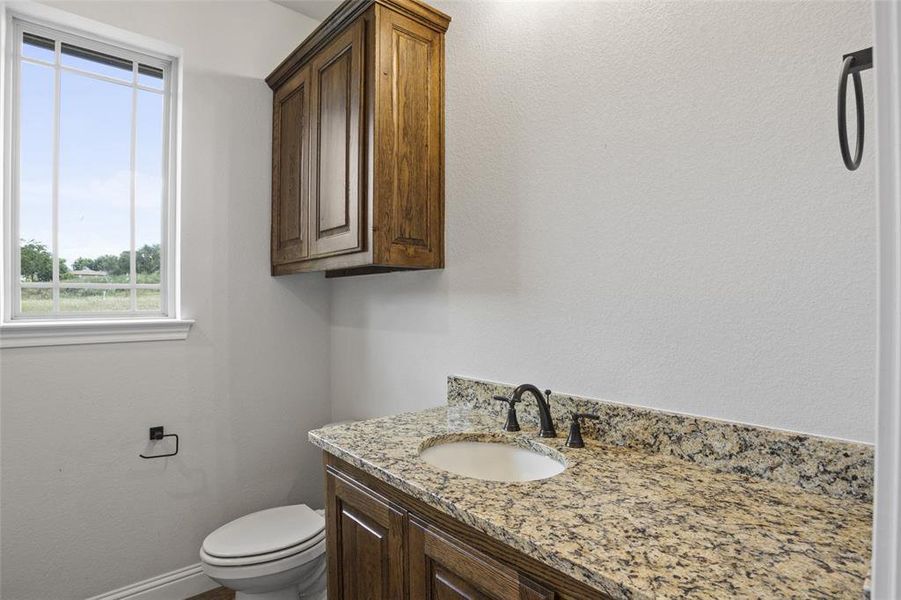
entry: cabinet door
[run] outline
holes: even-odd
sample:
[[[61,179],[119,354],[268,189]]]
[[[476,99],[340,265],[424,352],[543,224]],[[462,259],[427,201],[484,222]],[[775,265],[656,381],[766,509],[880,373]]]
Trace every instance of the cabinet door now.
[[[399,600],[404,598],[404,559],[405,555],[404,530],[406,513],[374,492],[332,470],[326,471],[327,500],[327,535],[329,570],[329,600]]]
[[[309,113],[310,95],[309,69],[305,68],[296,74],[276,91],[274,98],[273,115],[273,153],[271,259],[273,266],[302,260],[308,256],[308,216],[310,125]]]
[[[314,149],[311,173],[311,256],[318,257],[348,253],[363,249],[362,211],[361,207],[362,159],[361,145],[364,139],[361,133],[363,105],[362,86],[363,64],[364,23],[361,18],[356,23],[347,28],[311,60],[311,78],[312,142]]]
[[[444,39],[442,34],[388,8],[378,6],[378,76],[376,160],[377,166],[376,198],[374,210],[375,263],[401,266],[436,268],[443,266],[444,197],[443,150]]]
[[[433,600],[552,600],[556,597],[553,592],[527,579],[514,570],[465,545],[430,525],[411,517],[409,529],[410,587],[410,598]]]

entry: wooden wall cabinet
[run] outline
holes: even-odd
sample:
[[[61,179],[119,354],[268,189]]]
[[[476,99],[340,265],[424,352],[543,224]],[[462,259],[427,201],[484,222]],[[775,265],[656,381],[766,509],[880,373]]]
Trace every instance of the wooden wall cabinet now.
[[[273,275],[325,270],[328,277],[410,269],[432,269],[444,267],[444,34],[451,18],[415,0],[345,0],[266,80],[274,92],[273,120],[271,269]]]
[[[326,482],[326,523],[329,569],[329,600],[566,600],[605,599],[604,595],[534,559],[481,533],[326,453],[324,459]]]

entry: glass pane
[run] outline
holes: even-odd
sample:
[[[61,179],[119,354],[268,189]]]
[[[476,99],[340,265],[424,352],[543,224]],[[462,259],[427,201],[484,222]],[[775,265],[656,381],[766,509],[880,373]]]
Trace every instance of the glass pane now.
[[[72,265],[67,267],[67,272],[61,275],[61,279],[73,283],[128,283],[130,279],[126,276],[109,274],[115,269],[104,264],[102,260],[79,257],[73,261]],[[127,260],[123,262],[126,269],[130,266]],[[118,257],[115,262],[118,263]]]
[[[18,186],[20,204],[19,221],[21,276],[22,281],[52,281],[52,187],[54,84],[54,73],[52,68],[29,63],[22,63],[20,77],[20,170]]]
[[[139,91],[137,100],[136,163],[136,267],[138,283],[160,283],[160,248],[162,233],[162,208],[163,192],[162,173],[163,151],[163,96],[152,92]]]
[[[155,89],[162,90],[164,86],[163,71],[160,69],[146,65],[139,64],[138,69],[138,83],[143,86]]]
[[[130,310],[130,290],[81,289],[63,288],[60,292],[60,311],[68,313],[83,312],[102,312],[125,311]]]
[[[96,51],[78,47],[65,43],[61,43],[61,61],[63,65],[89,72],[130,82],[133,81],[133,62]]]
[[[130,278],[130,257],[131,116],[132,92],[130,88],[64,71],[61,76],[59,195],[59,247],[61,279],[72,280],[80,277],[63,268],[63,259],[70,265],[102,272],[88,277],[103,277],[107,281],[127,283]]]
[[[23,35],[22,56],[29,58],[55,63],[55,41],[31,34],[25,33]]]
[[[52,312],[52,290],[40,288],[38,289],[21,289],[21,313],[26,314],[48,314]]]
[[[139,289],[136,291],[137,295],[137,309],[140,311],[144,311],[161,312],[161,294],[160,290]]]

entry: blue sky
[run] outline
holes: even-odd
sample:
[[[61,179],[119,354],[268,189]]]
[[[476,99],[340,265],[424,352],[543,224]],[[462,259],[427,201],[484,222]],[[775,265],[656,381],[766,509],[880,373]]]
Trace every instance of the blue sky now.
[[[88,77],[64,70],[61,75],[59,199],[59,255],[71,264],[79,256],[91,258],[104,254],[117,254],[129,248],[131,111],[133,88]],[[20,238],[35,239],[51,247],[52,227],[52,147],[54,68],[22,61],[21,67],[20,96]],[[148,91],[138,91],[136,150],[136,246],[160,243],[161,232],[163,95]],[[115,74],[130,78],[130,74],[115,68],[72,57],[64,57],[64,63],[104,74]],[[38,55],[42,50],[26,46],[29,52]]]

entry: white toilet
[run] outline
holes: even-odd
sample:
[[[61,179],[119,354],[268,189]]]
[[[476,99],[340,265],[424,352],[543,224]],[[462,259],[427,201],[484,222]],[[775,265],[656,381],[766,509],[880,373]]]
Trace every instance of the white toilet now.
[[[202,545],[200,556],[204,573],[218,583],[237,592],[235,600],[326,600],[327,565],[326,556],[325,521],[322,513],[302,504],[274,508],[252,513],[224,525],[207,536]]]

